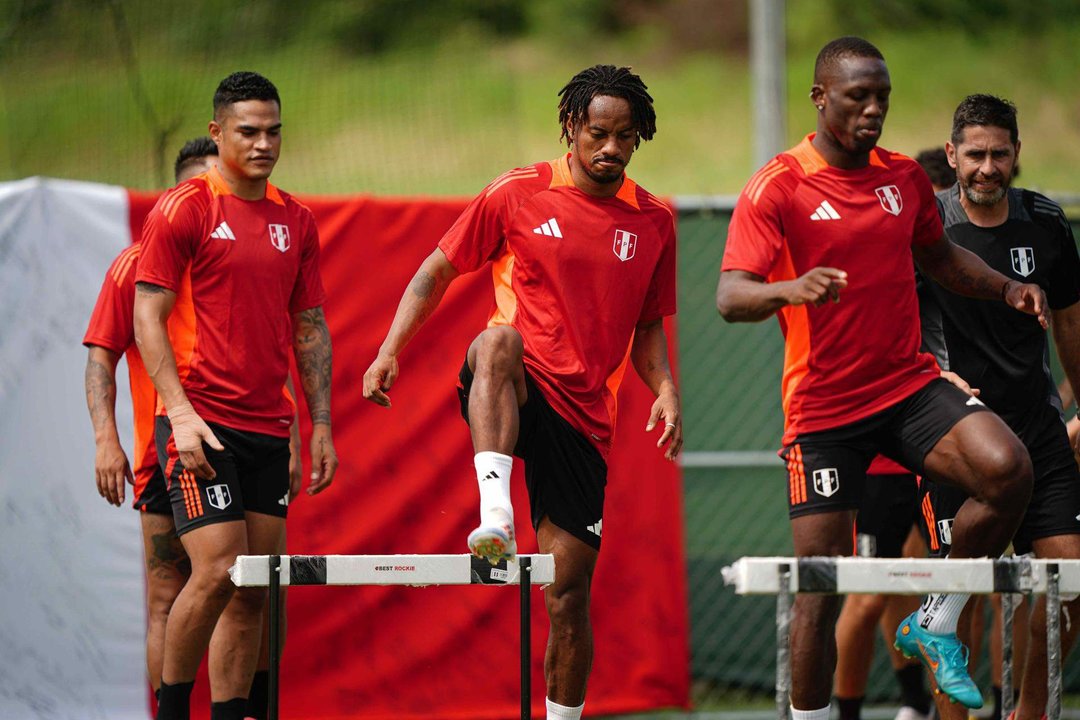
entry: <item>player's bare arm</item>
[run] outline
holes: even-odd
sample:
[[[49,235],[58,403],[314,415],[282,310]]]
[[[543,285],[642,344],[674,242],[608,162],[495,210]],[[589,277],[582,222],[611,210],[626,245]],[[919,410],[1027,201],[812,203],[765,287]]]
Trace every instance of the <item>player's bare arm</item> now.
[[[217,475],[206,459],[202,446],[204,442],[214,449],[224,449],[211,430],[195,411],[181,386],[173,350],[167,332],[167,320],[175,303],[176,293],[153,283],[139,282],[136,286],[134,310],[134,327],[136,342],[148,374],[166,409],[173,431],[173,437],[182,465],[200,478],[213,479]]]
[[[836,268],[816,267],[794,280],[769,283],[762,276],[739,270],[729,270],[721,273],[717,291],[717,307],[722,317],[729,322],[757,322],[769,318],[778,310],[789,305],[801,305],[811,303],[818,307],[828,301],[840,302],[840,292],[848,285],[847,272]]]
[[[1014,309],[1036,316],[1043,327],[1048,327],[1046,312],[1047,304],[1045,294],[1038,285],[1023,283],[1009,278],[991,268],[979,257],[942,236],[939,241],[930,245],[915,246],[911,249],[920,269],[944,287],[960,295],[989,300],[1002,300]]]
[[[391,326],[376,358],[365,373],[363,381],[363,396],[381,406],[390,407],[391,403],[387,394],[399,373],[398,356],[407,344],[437,307],[450,284],[459,274],[441,249],[437,247],[422,263],[402,297]]]
[[[121,446],[115,420],[115,404],[116,396],[115,369],[120,357],[118,353],[98,346],[90,346],[85,374],[85,388],[87,403],[94,431],[96,449],[95,458],[95,475],[99,494],[111,504],[121,507],[125,498],[125,482],[133,483],[133,476],[128,459]]]
[[[330,335],[322,308],[316,307],[293,314],[294,338],[294,353],[305,397],[308,405],[313,426],[311,445],[312,471],[308,494],[313,495],[323,491],[331,484],[339,463],[333,443],[331,431],[331,399],[332,347]]]
[[[662,319],[637,325],[631,349],[631,359],[637,373],[656,396],[646,427],[646,432],[650,432],[663,422],[663,431],[657,443],[659,449],[666,445],[665,458],[673,461],[680,451],[683,443],[680,397],[669,366],[667,341]]]
[[[1080,387],[1080,303],[1075,303],[1067,307],[1052,311],[1052,317],[1051,328],[1055,346],[1069,385],[1073,387]],[[1075,433],[1070,436],[1078,461],[1080,461],[1080,436],[1074,437]]]

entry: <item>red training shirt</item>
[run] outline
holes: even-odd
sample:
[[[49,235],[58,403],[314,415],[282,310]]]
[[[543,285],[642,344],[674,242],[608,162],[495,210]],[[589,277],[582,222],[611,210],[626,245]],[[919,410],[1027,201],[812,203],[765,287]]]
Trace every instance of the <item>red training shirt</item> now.
[[[910,158],[878,148],[871,151],[869,166],[852,171],[830,167],[812,145],[813,133],[794,148],[777,156],[752,177],[738,200],[730,226],[721,270],[743,270],[766,278],[768,282],[791,280],[818,266],[837,268],[848,272],[848,285],[837,304],[785,306],[777,314],[786,341],[782,393],[786,421],[783,444],[790,444],[799,434],[824,430],[855,422],[901,401],[940,375],[933,356],[919,351],[921,339],[911,245],[936,243],[943,235],[931,185],[922,169]]]
[[[326,301],[319,270],[319,239],[311,210],[269,183],[263,200],[247,201],[233,195],[216,167],[165,192],[143,224],[143,249],[135,280],[160,285],[178,294],[169,322],[169,332],[183,389],[201,418],[239,430],[287,437],[294,408],[283,389],[288,371],[288,353],[292,344],[290,315],[322,305]]]
[[[135,244],[122,251],[109,268],[96,301],[83,342],[87,346],[97,346],[125,356],[127,360],[130,389],[133,403],[134,435],[133,461],[134,489],[134,501],[138,500],[158,466],[154,436],[154,419],[157,395],[135,344],[133,320],[136,269],[142,245]]]
[[[491,260],[496,302],[488,326],[509,325],[520,333],[524,342],[524,364],[552,407],[607,455],[609,451],[617,413],[617,392],[623,376],[636,326],[676,313],[676,238],[672,210],[626,176],[616,197],[598,198],[577,189],[572,181],[568,154],[553,161],[512,170],[495,179],[466,209],[438,244],[458,272],[475,271]]]

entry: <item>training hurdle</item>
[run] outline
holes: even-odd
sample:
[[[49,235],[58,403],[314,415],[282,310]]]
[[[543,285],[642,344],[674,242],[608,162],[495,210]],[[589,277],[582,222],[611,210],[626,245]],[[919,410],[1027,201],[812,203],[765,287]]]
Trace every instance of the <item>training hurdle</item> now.
[[[1047,607],[1048,687],[1047,720],[1059,720],[1061,709],[1061,675],[1060,628],[1061,595],[1080,595],[1080,560],[1043,560],[1023,558],[979,559],[888,559],[848,557],[744,557],[722,570],[725,584],[734,586],[737,595],[777,595],[777,663],[776,696],[777,717],[783,720],[788,718],[790,682],[790,617],[793,595],[797,593],[922,595],[930,592],[1001,593],[1003,601],[1003,665],[1002,671],[1003,718],[1012,710],[1012,623],[1015,594],[1045,594]]]
[[[531,719],[531,616],[530,585],[547,585],[555,581],[555,560],[551,554],[519,555],[516,563],[503,561],[494,566],[487,561],[468,554],[454,555],[285,555],[238,556],[229,571],[234,584],[240,587],[269,587],[269,626],[268,719],[278,720],[280,664],[280,587],[294,585],[398,585],[417,587],[437,585],[520,585],[520,672],[522,720]]]

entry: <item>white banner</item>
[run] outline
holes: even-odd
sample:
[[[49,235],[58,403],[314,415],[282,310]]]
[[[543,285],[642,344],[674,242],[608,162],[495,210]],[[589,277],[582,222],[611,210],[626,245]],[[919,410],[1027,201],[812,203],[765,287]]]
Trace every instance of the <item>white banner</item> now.
[[[137,511],[109,506],[97,493],[93,472],[94,446],[83,386],[86,352],[80,343],[105,272],[115,255],[130,243],[127,194],[124,188],[37,178],[0,184],[0,513],[0,718],[7,720],[144,720],[149,717],[145,664],[145,615],[142,549]],[[118,380],[117,416],[121,438],[130,457],[132,426],[126,371],[122,362]]]

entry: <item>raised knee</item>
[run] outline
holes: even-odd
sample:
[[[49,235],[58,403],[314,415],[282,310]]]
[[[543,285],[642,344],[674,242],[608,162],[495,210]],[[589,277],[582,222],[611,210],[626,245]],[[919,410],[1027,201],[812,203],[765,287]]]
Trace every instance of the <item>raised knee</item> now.
[[[1019,508],[1021,512],[1026,507],[1032,491],[1033,481],[1033,470],[1029,454],[1019,440],[997,446],[984,457],[985,481],[981,484],[987,501],[992,505],[1011,508]]]
[[[521,362],[524,351],[523,341],[520,334],[514,329],[506,326],[500,326],[485,330],[477,339],[476,350],[476,364],[478,372],[482,367],[497,367],[515,365]]]

